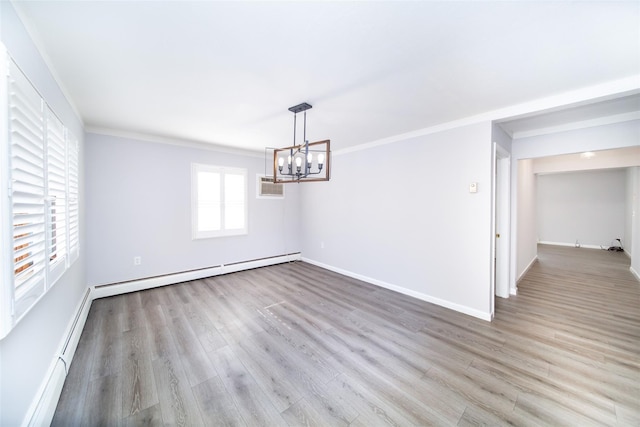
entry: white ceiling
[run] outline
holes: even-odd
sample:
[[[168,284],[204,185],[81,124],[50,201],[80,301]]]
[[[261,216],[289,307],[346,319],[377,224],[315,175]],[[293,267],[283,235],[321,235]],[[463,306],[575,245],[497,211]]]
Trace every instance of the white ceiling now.
[[[562,93],[640,75],[640,2],[419,2],[383,1],[379,2],[111,1],[48,1],[13,1],[88,128],[128,132],[254,149],[287,145],[292,141],[292,114],[286,108],[305,101],[314,106],[308,113],[308,136],[311,141],[331,138],[334,151]],[[575,114],[594,114],[594,110],[581,105],[584,110],[559,116],[528,117],[501,124],[510,132],[527,131],[532,127],[557,126],[557,120],[576,120]],[[620,114],[620,109],[640,111],[637,98],[601,104],[598,115]]]

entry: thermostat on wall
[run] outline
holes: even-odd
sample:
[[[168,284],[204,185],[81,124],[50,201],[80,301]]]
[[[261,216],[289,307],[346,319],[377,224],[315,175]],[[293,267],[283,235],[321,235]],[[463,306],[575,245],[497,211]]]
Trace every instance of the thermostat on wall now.
[[[469,192],[472,193],[477,193],[477,182],[474,182],[469,185]]]

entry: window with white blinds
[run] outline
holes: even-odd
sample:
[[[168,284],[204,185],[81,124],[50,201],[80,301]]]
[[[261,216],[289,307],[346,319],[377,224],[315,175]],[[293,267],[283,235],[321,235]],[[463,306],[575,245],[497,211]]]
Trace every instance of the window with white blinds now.
[[[13,61],[9,60],[6,70],[8,80],[6,97],[1,97],[6,106],[6,117],[1,118],[7,129],[8,139],[0,141],[2,165],[2,184],[8,197],[0,205],[7,203],[2,209],[7,215],[3,218],[0,238],[8,253],[3,253],[0,269],[3,273],[0,312],[0,336],[6,334],[11,327],[62,275],[77,257],[79,250],[79,227],[78,172],[79,163],[78,142],[64,125]]]

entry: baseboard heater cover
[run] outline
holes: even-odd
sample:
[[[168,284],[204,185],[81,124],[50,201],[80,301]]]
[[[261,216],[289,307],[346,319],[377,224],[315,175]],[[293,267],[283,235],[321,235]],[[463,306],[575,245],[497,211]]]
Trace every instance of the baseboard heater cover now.
[[[101,298],[158,287],[201,279],[214,276],[225,274],[293,261],[297,261],[301,259],[301,252],[294,253],[243,261],[235,262],[227,264],[157,276],[110,284],[100,285],[93,286],[93,299]]]
[[[75,316],[71,320],[60,346],[59,353],[55,354],[51,366],[45,379],[28,412],[23,425],[33,427],[46,426],[50,425],[54,415],[72,359],[74,355],[87,319],[91,305],[91,289],[87,289],[84,296],[77,307]]]

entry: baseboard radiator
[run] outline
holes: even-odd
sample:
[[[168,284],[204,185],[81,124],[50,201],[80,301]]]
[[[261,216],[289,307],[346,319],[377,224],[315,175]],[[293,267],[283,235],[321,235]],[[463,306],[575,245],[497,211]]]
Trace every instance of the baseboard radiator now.
[[[61,342],[60,349],[56,355],[35,399],[32,404],[23,423],[24,426],[37,427],[50,425],[53,418],[58,401],[60,397],[68,369],[80,339],[91,305],[91,290],[87,289],[82,299],[76,309],[76,313],[71,321]]]
[[[93,299],[101,298],[153,288],[168,285],[185,282],[261,267],[279,264],[287,262],[296,261],[301,259],[301,253],[288,254],[232,263],[205,268],[187,271],[123,282],[95,286],[92,293]]]

